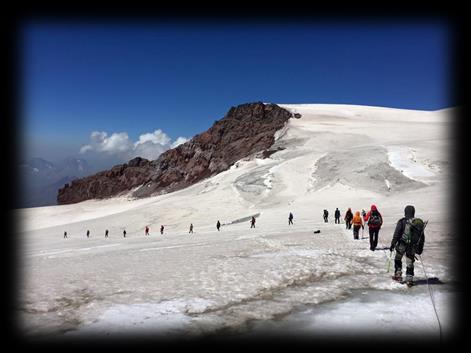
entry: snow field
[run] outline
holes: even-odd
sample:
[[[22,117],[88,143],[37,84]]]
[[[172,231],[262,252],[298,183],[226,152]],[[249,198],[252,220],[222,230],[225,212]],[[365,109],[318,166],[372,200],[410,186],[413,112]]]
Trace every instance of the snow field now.
[[[378,248],[389,247],[396,221],[402,216],[404,205],[415,204],[418,216],[431,220],[426,232],[426,244],[423,257],[428,275],[445,281],[453,279],[447,260],[450,249],[445,240],[456,235],[447,231],[448,220],[436,221],[449,201],[445,148],[450,144],[445,129],[447,121],[445,112],[422,112],[373,107],[312,105],[284,105],[289,109],[301,113],[303,118],[290,120],[274,145],[285,148],[266,159],[249,158],[238,162],[225,172],[175,193],[134,201],[125,197],[70,205],[17,210],[21,222],[21,266],[24,280],[21,284],[21,314],[26,332],[33,334],[102,335],[149,332],[189,335],[216,332],[224,328],[242,332],[253,322],[266,328],[282,317],[281,323],[303,322],[304,332],[321,331],[327,334],[342,323],[345,334],[371,326],[384,331],[409,317],[401,314],[404,305],[414,306],[419,311],[415,328],[429,332],[436,332],[434,317],[430,315],[430,300],[426,295],[426,286],[409,289],[391,281],[386,269],[389,250],[370,251],[366,229],[362,240],[353,240],[352,230],[345,230],[345,224],[333,225],[333,212],[338,206],[343,215],[349,206],[354,211],[368,210],[374,202],[384,217],[384,226],[380,233]],[[435,286],[445,323],[452,294]],[[357,291],[380,292],[378,296],[367,294],[361,300]],[[329,224],[322,221],[323,208],[329,209]],[[250,229],[249,218],[257,214],[256,229]],[[288,212],[294,213],[294,226],[288,226]],[[189,224],[194,223],[194,234],[188,234]],[[417,263],[416,276],[421,279],[421,268]],[[144,236],[145,225],[150,227],[150,236]],[[217,219],[222,223],[221,232],[216,231]],[[162,223],[165,227],[164,236],[158,231]],[[410,129],[404,132],[403,125],[406,120]],[[105,228],[110,230],[109,238],[104,238]],[[84,235],[88,228],[91,232],[90,240]],[[61,237],[66,229],[69,239]],[[124,228],[128,237],[121,236]]]

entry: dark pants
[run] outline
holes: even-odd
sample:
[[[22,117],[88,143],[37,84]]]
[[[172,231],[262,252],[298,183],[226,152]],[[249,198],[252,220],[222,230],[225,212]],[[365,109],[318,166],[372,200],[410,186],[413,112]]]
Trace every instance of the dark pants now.
[[[328,222],[328,217],[326,216],[324,216],[324,221],[327,222]]]
[[[251,225],[251,228],[255,228],[255,224],[253,222]]]
[[[340,218],[339,217],[335,217],[335,223],[338,224],[336,223],[340,224]]]
[[[346,229],[351,229],[352,224],[351,221],[352,220],[346,220]]]
[[[395,259],[395,274],[401,277],[402,273],[402,257],[406,254],[406,281],[412,281],[414,274],[415,250],[412,246],[406,246],[406,243],[401,242],[395,248],[396,252]]]
[[[370,244],[370,249],[374,251],[377,246],[378,242],[379,229],[375,228],[369,228]]]
[[[293,224],[293,223],[292,219],[289,219],[289,225],[292,224]]]
[[[359,237],[359,230],[361,227],[359,224],[358,226],[356,225],[354,226],[353,227],[353,231],[354,239],[357,239],[358,241]]]

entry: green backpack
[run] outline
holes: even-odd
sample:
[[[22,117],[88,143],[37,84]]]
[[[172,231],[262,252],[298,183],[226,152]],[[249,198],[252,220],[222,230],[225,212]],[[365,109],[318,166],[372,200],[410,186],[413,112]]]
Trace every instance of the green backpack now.
[[[417,245],[421,237],[425,227],[425,224],[423,220],[419,218],[411,218],[406,220],[406,224],[405,227],[404,232],[401,239],[404,243],[408,244]]]

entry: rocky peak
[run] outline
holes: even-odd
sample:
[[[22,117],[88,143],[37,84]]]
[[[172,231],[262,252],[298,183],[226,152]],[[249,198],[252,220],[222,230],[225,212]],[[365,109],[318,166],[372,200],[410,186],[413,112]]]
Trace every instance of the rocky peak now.
[[[58,200],[59,204],[73,203],[93,198],[102,198],[114,196],[138,188],[132,195],[136,197],[146,197],[157,194],[172,192],[189,186],[203,179],[210,177],[228,169],[234,162],[259,152],[263,152],[261,156],[270,156],[268,149],[273,145],[275,132],[283,127],[287,120],[293,116],[290,112],[274,104],[264,104],[260,102],[244,104],[230,108],[227,114],[221,119],[215,122],[211,128],[175,148],[162,153],[157,160],[151,161],[138,157],[133,159],[126,164],[118,165],[109,170],[82,179],[74,180],[70,186],[59,189]]]

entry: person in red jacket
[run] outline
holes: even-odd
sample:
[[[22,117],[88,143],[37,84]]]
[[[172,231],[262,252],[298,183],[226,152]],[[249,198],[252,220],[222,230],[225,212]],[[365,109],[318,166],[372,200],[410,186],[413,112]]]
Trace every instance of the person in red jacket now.
[[[369,229],[370,247],[370,251],[374,251],[377,245],[378,241],[379,231],[381,228],[383,222],[382,217],[375,204],[371,205],[371,209],[368,213],[363,216],[364,222],[368,225]]]
[[[344,219],[346,223],[346,229],[351,229],[352,224],[353,214],[350,207],[348,209],[345,215]],[[359,212],[358,213],[359,215]]]

